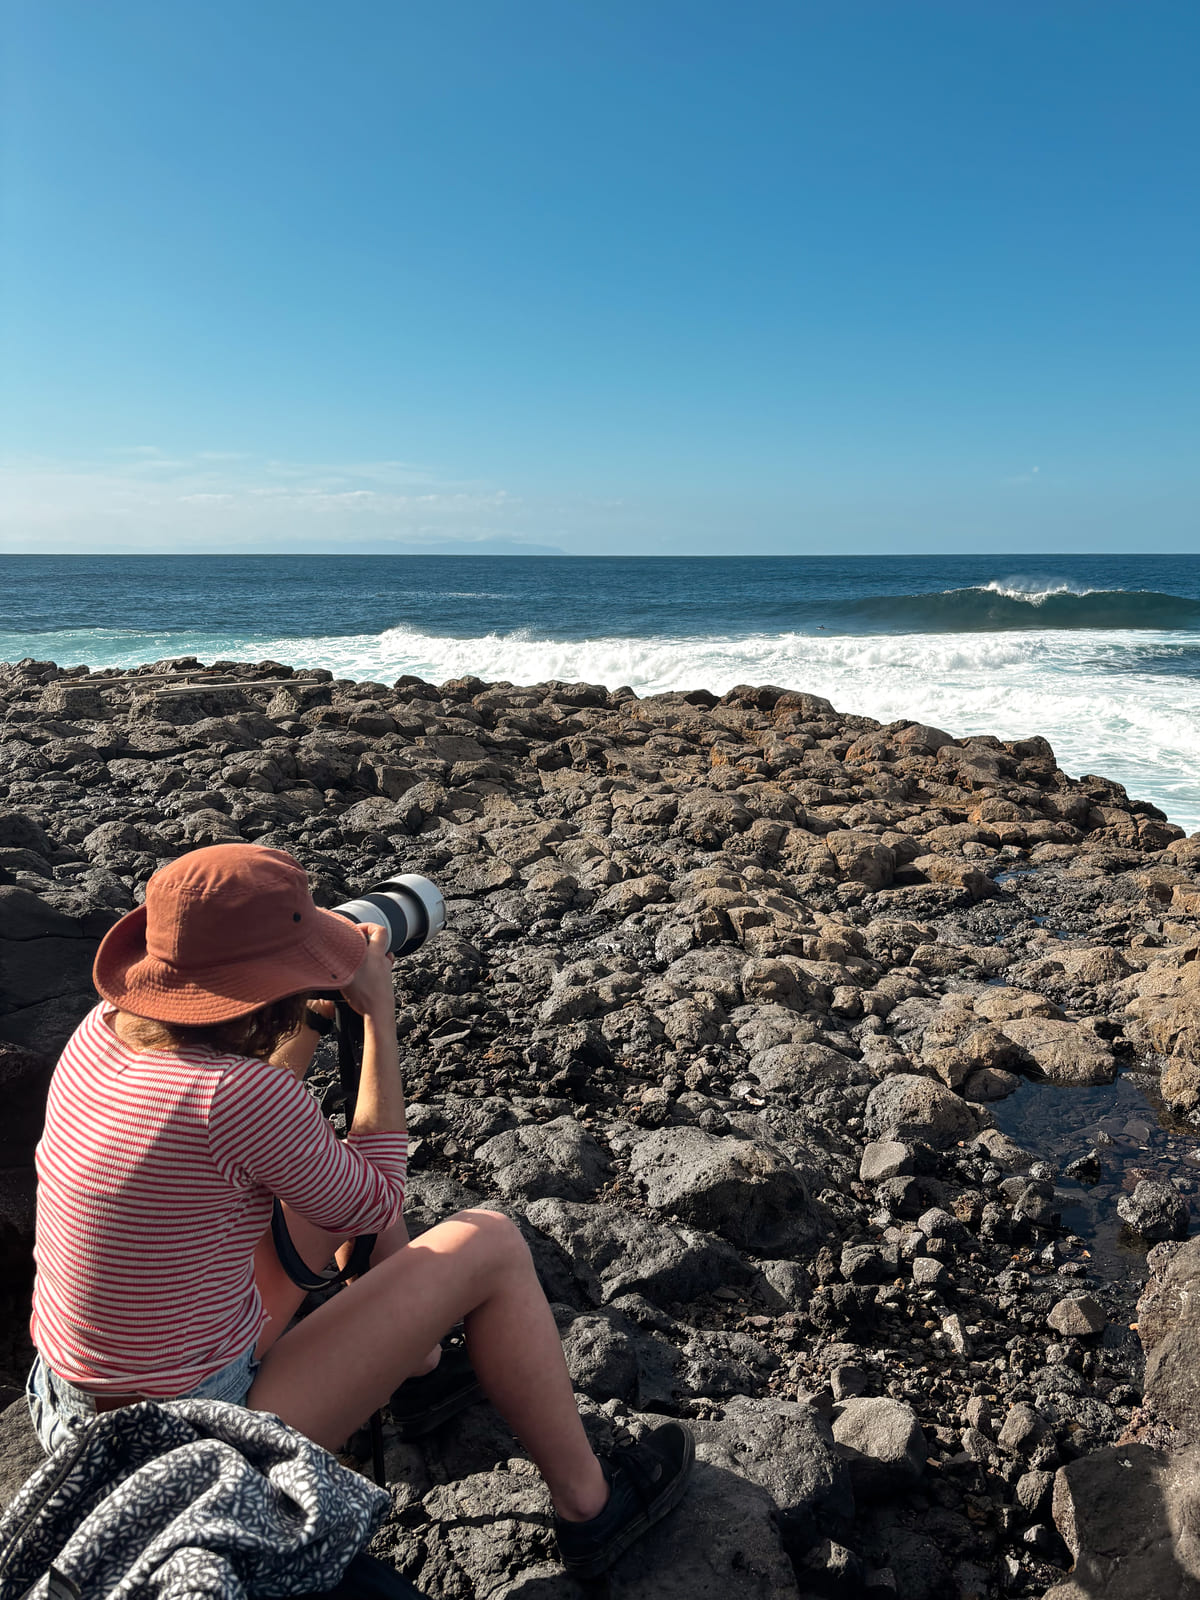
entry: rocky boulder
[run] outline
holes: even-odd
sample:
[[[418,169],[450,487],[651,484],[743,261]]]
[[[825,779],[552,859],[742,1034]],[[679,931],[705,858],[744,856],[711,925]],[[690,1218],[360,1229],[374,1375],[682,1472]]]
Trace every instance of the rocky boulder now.
[[[54,847],[44,828],[34,818],[19,810],[0,808],[0,848],[29,850],[44,858],[48,858],[53,853]]]
[[[824,842],[836,861],[839,869],[846,878],[862,883],[870,889],[877,890],[892,883],[896,866],[895,852],[870,834],[838,830],[826,835]]]
[[[97,1000],[91,981],[92,965],[101,933],[116,919],[117,912],[72,916],[27,889],[16,885],[0,885],[0,1038],[56,1057],[70,1034]]]
[[[802,1043],[779,1043],[753,1056],[749,1064],[749,1073],[768,1091],[800,1090],[815,1087],[822,1088],[857,1080],[860,1068],[850,1058],[829,1047],[813,1041]]]
[[[1148,1260],[1153,1273],[1138,1305],[1138,1332],[1146,1357],[1144,1401],[1148,1413],[1169,1425],[1181,1442],[1200,1444],[1200,1238],[1178,1245],[1162,1244],[1152,1251]]]
[[[553,1196],[571,1200],[585,1200],[595,1193],[606,1176],[608,1160],[594,1139],[570,1116],[563,1116],[543,1124],[529,1124],[505,1131],[482,1143],[475,1152],[475,1159],[491,1170],[493,1182],[504,1198],[538,1199]]]
[[[912,1490],[924,1477],[927,1449],[924,1436],[915,1413],[904,1403],[888,1397],[858,1397],[846,1401],[833,1421],[832,1434],[848,1464],[855,1496],[864,1500],[880,1500]]]
[[[1064,1336],[1087,1337],[1102,1333],[1107,1325],[1108,1319],[1099,1305],[1091,1295],[1081,1293],[1065,1297],[1054,1304],[1047,1316],[1047,1326]]]
[[[1190,1215],[1186,1201],[1170,1183],[1155,1179],[1144,1179],[1138,1183],[1132,1194],[1124,1194],[1117,1200],[1117,1212],[1123,1222],[1142,1238],[1152,1242],[1185,1238],[1190,1224]]]
[[[947,1149],[959,1141],[973,1138],[978,1131],[978,1121],[970,1106],[944,1085],[929,1078],[907,1074],[894,1074],[882,1080],[871,1092],[866,1104],[865,1122],[867,1135],[874,1140],[908,1142],[919,1139],[936,1149]]]
[[[680,800],[676,819],[671,831],[693,844],[706,849],[718,850],[728,838],[749,828],[754,820],[752,814],[736,796],[698,789],[685,794]]]
[[[739,1397],[730,1402],[720,1420],[697,1420],[690,1424],[702,1458],[760,1486],[770,1494],[778,1510],[785,1547],[793,1554],[804,1552],[820,1534],[844,1534],[855,1512],[848,1465],[836,1448],[828,1422],[812,1407],[783,1401]]]
[[[1170,1457],[1143,1445],[1134,1444],[1098,1450],[1058,1470],[1053,1497],[1053,1518],[1075,1564],[1069,1580],[1046,1591],[1045,1600],[1172,1600],[1194,1600],[1200,1592],[1200,1451],[1195,1448]]]
[[[713,994],[729,1012],[743,1001],[741,982],[746,960],[744,952],[736,947],[724,944],[690,950],[671,963],[658,982],[681,996],[701,991]]]
[[[1174,1111],[1193,1112],[1200,1104],[1200,943],[1187,946],[1174,960],[1161,960],[1145,974],[1121,984],[1117,992],[1128,994],[1125,1033],[1136,1046],[1166,1057],[1161,1082],[1163,1098]]]
[[[512,1436],[477,1425],[491,1448],[481,1449],[459,1430],[456,1448],[435,1448],[431,1473],[420,1451],[396,1460],[398,1510],[378,1534],[371,1548],[428,1595],[450,1600],[577,1600],[585,1589],[559,1567],[552,1534],[552,1509],[547,1489],[532,1464],[518,1455]],[[727,1467],[720,1442],[698,1444],[696,1467],[680,1506],[617,1562],[604,1586],[629,1600],[798,1600],[797,1581],[782,1543],[778,1509],[769,1491]],[[637,1415],[627,1418],[632,1432],[639,1435],[661,1419]],[[608,1433],[605,1418],[591,1415],[589,1433]]]
[[[83,852],[91,859],[105,865],[117,864],[119,869],[133,857],[166,857],[172,854],[171,846],[156,830],[125,820],[114,820],[99,825],[86,836],[82,843]]]
[[[585,1291],[595,1304],[635,1290],[654,1303],[688,1302],[718,1286],[747,1282],[751,1276],[750,1268],[727,1243],[686,1227],[659,1221],[606,1204],[583,1204],[544,1198],[529,1205],[524,1212],[530,1223],[566,1252]]]
[[[697,1447],[697,1466],[679,1510],[655,1526],[612,1570],[611,1585],[626,1600],[731,1600],[800,1600],[795,1573],[783,1547],[777,1507],[769,1491],[723,1466],[724,1451],[718,1446],[712,1450],[717,1459],[710,1461],[708,1443]],[[519,1582],[507,1593],[514,1600],[541,1600],[541,1590],[523,1588]]]
[[[741,986],[747,1005],[759,1003],[780,1005],[787,1008],[801,1009],[804,1005],[807,991],[803,973],[794,966],[779,960],[752,959],[746,963],[741,976]]]
[[[0,1413],[0,1509],[6,1509],[26,1480],[46,1459],[32,1424],[27,1404],[23,1397],[10,1400]]]
[[[805,1248],[821,1229],[803,1176],[779,1149],[752,1139],[716,1136],[694,1126],[662,1128],[638,1142],[630,1157],[630,1174],[643,1185],[648,1202],[656,1211],[674,1214],[757,1254],[788,1255]]]
[[[1089,1029],[1075,1023],[1048,1017],[1031,1016],[1004,1021],[1002,1031],[1022,1054],[1028,1070],[1052,1083],[1069,1086],[1081,1086],[1111,1083],[1116,1076],[1116,1059],[1110,1047]]]
[[[8,1278],[21,1282],[31,1273],[36,1180],[33,1162],[34,1148],[42,1130],[46,1096],[54,1063],[52,1058],[0,1041],[0,1100],[6,1111],[0,1143],[0,1267]]]

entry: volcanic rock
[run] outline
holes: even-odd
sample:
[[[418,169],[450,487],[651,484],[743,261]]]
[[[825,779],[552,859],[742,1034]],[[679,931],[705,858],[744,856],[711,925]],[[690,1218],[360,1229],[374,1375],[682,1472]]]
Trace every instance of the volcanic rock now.
[[[623,1211],[611,1205],[586,1205],[544,1198],[527,1206],[526,1215],[533,1226],[553,1239],[573,1260],[582,1283],[597,1303],[636,1290],[657,1303],[687,1302],[720,1285],[748,1281],[750,1269],[728,1244],[689,1228],[657,1222],[643,1215]]]
[[[543,1124],[532,1124],[503,1132],[484,1142],[475,1150],[475,1159],[491,1169],[494,1183],[505,1198],[521,1196],[532,1200],[552,1196],[575,1200],[589,1198],[603,1182],[609,1164],[599,1147],[573,1117],[565,1116]]]
[[[563,1337],[564,1352],[575,1387],[601,1401],[615,1398],[636,1401],[639,1371],[636,1345],[637,1335],[625,1318],[610,1310],[579,1316],[571,1321]]]
[[[656,1210],[674,1214],[695,1225],[716,1232],[740,1248],[760,1254],[787,1255],[805,1247],[822,1226],[810,1200],[803,1176],[781,1151],[755,1140],[713,1136],[695,1126],[658,1129],[637,1144],[630,1156],[630,1174],[643,1184],[649,1204]]]
[[[1188,1206],[1176,1189],[1168,1183],[1154,1179],[1145,1179],[1138,1183],[1133,1193],[1120,1196],[1117,1203],[1117,1211],[1122,1221],[1143,1238],[1152,1241],[1186,1238],[1190,1221]]]
[[[738,1398],[730,1402],[720,1420],[696,1422],[692,1425],[701,1457],[715,1465],[724,1466],[768,1491],[778,1508],[785,1548],[797,1553],[807,1548],[820,1533],[845,1532],[853,1519],[854,1503],[848,1466],[836,1448],[829,1425],[813,1407],[791,1403]]]
[[[1051,1082],[1064,1085],[1085,1085],[1110,1083],[1116,1075],[1116,1062],[1111,1048],[1090,1031],[1074,1023],[1052,1018],[1027,1017],[1005,1020],[1002,1031],[1031,1063],[1037,1075]]]
[[[1047,1591],[1044,1600],[1087,1600],[1099,1594],[1110,1600],[1195,1600],[1200,1588],[1200,1450],[1192,1449],[1170,1457],[1142,1445],[1132,1444],[1099,1450],[1058,1470],[1053,1497],[1054,1520],[1075,1562],[1071,1578]]]
[[[933,1080],[913,1075],[897,1074],[886,1078],[872,1090],[866,1105],[866,1130],[873,1138],[906,1141],[918,1138],[938,1149],[946,1149],[956,1142],[973,1137],[978,1130],[976,1118],[969,1106],[949,1089]]]
[[[833,1421],[833,1436],[848,1463],[855,1496],[865,1500],[876,1500],[903,1493],[917,1484],[924,1475],[927,1450],[924,1437],[915,1413],[907,1405],[889,1398],[860,1397],[847,1400]]]
[[[1092,1296],[1085,1294],[1070,1295],[1055,1303],[1047,1317],[1047,1325],[1064,1336],[1086,1337],[1101,1333],[1107,1325],[1108,1319]]]
[[[893,1140],[871,1142],[865,1146],[859,1166],[859,1179],[865,1183],[878,1183],[897,1176],[912,1174],[916,1169],[916,1159],[912,1146]]]
[[[1045,1417],[1034,1407],[1026,1402],[1020,1402],[1011,1407],[996,1440],[1002,1449],[1017,1456],[1028,1456],[1033,1446],[1049,1434],[1050,1425]]]

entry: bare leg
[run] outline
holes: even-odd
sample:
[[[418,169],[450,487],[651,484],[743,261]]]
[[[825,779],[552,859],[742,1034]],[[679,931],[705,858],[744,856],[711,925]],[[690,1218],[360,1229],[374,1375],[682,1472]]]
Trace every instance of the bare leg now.
[[[306,1291],[294,1284],[280,1263],[269,1231],[258,1244],[255,1254],[255,1278],[267,1318],[255,1351],[259,1360],[284,1332],[305,1298]],[[351,1242],[319,1228],[284,1205],[285,1219],[292,1242],[304,1262],[315,1272],[322,1272],[334,1258],[342,1266],[348,1258]],[[379,1236],[371,1256],[372,1267],[409,1244],[409,1234],[402,1215],[391,1227]],[[440,1341],[415,1368],[411,1376],[433,1371],[441,1357]]]
[[[447,1329],[464,1316],[470,1357],[485,1393],[518,1434],[545,1477],[558,1514],[570,1520],[587,1520],[605,1505],[609,1488],[580,1421],[557,1329],[518,1230],[506,1217],[487,1211],[462,1212],[397,1251],[268,1347],[248,1403],[271,1412],[333,1450],[419,1365]]]
[[[410,1236],[402,1214],[391,1227],[378,1236],[370,1257],[370,1267],[374,1268],[410,1243]],[[439,1340],[410,1376],[423,1375],[434,1370],[441,1360],[442,1348]],[[338,1266],[346,1266],[352,1245],[348,1240],[337,1252]]]

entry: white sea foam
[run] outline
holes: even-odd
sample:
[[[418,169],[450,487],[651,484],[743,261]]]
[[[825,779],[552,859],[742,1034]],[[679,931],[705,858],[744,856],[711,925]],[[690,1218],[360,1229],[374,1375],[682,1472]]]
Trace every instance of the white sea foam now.
[[[291,637],[103,631],[43,636],[38,652],[65,664],[130,665],[178,653],[251,660],[267,658],[330,669],[337,675],[389,682],[406,672],[437,682],[464,674],[522,684],[553,679],[631,686],[640,693],[700,687],[721,693],[738,683],[772,683],[827,696],[838,708],[887,721],[904,718],[930,722],[957,736],[988,732],[1008,739],[1039,734],[1049,739],[1066,771],[1100,773],[1126,784],[1133,796],[1151,800],[1190,832],[1200,827],[1200,680],[1138,669],[1149,655],[1180,649],[1180,635],[1171,632],[1067,630],[872,635],[767,633],[745,637],[605,637],[568,641],[535,637],[527,631],[457,638],[398,627],[359,636]]]
[[[1151,799],[1188,830],[1200,828],[1200,687],[1195,679],[1134,671],[1139,652],[1156,643],[1167,649],[1178,642],[1173,635],[1062,632],[869,636],[786,634],[730,638],[597,638],[575,642],[533,638],[525,631],[456,640],[395,627],[375,637],[260,641],[249,653],[323,665],[343,675],[387,681],[405,671],[437,681],[463,675],[522,683],[553,679],[629,685],[641,693],[702,686],[720,694],[739,682],[767,682],[824,695],[840,708],[886,721],[908,718],[935,724],[958,736],[984,732],[1011,739],[1039,733],[1050,740],[1066,770],[1098,772],[1123,782],[1136,797]]]
[[[981,586],[981,591],[1039,606],[1052,596],[1067,594],[1082,596],[1100,592],[1092,588],[1077,585],[1064,581],[1054,584],[1047,584],[1045,579],[1014,576],[1001,580],[992,580]],[[948,590],[942,592],[953,593],[962,591]]]

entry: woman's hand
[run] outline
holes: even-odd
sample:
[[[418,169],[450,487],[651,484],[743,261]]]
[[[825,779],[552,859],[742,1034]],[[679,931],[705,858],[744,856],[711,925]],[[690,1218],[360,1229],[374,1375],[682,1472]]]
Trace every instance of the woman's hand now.
[[[364,1016],[386,1016],[395,1021],[395,1002],[391,982],[391,973],[395,960],[388,950],[389,933],[385,928],[374,924],[362,924],[360,928],[366,947],[363,961],[348,984],[341,991],[343,997],[352,1008]]]

